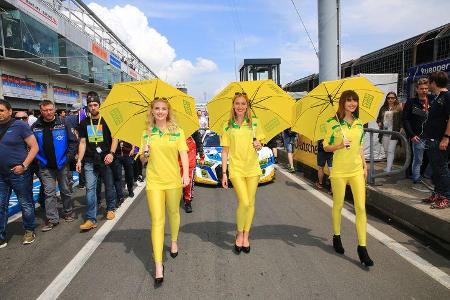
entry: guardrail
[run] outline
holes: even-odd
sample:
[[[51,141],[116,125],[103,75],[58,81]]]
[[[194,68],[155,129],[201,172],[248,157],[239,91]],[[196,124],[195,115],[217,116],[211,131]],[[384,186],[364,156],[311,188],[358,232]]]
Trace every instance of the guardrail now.
[[[368,183],[374,186],[375,182],[375,178],[385,177],[390,175],[399,174],[405,171],[408,167],[411,161],[411,152],[410,147],[408,141],[405,136],[404,136],[398,132],[393,131],[376,129],[372,128],[365,128],[364,131],[370,134],[370,150],[369,162],[368,179]],[[405,155],[406,159],[402,167],[399,169],[386,172],[375,173],[374,160],[374,144],[373,140],[374,136],[374,133],[392,135],[399,138],[403,145],[405,150]]]

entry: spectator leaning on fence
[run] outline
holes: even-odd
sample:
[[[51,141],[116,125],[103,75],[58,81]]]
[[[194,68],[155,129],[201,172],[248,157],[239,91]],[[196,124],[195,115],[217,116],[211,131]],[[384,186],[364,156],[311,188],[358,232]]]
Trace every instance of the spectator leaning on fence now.
[[[9,199],[11,195],[11,191],[14,191],[20,204],[22,211],[23,226],[25,230],[25,234],[23,238],[23,244],[29,244],[35,241],[35,236],[34,232],[35,224],[35,217],[33,197],[33,180],[31,171],[28,168],[38,151],[38,146],[35,138],[28,125],[23,122],[12,119],[12,108],[8,101],[0,100],[0,153],[4,154],[3,158],[0,162],[0,248],[6,247],[7,243],[6,229],[8,218],[8,213]]]
[[[431,74],[429,78],[430,84],[430,90],[437,96],[434,101],[431,107],[424,126],[424,136],[426,140],[426,145],[427,153],[432,169],[432,179],[435,186],[434,192],[429,198],[424,201],[432,203],[431,208],[436,208],[441,209],[449,206],[450,192],[450,173],[448,163],[450,149],[449,145],[450,133],[450,94],[447,88],[449,82],[447,74],[443,72],[436,72]]]
[[[59,224],[59,215],[57,206],[56,183],[58,182],[63,208],[64,214],[63,218],[68,222],[73,221],[72,210],[73,210],[72,199],[69,183],[69,179],[67,175],[69,171],[69,163],[75,156],[77,149],[77,141],[71,130],[61,117],[57,116],[54,103],[48,100],[43,100],[40,105],[40,116],[32,126],[32,130],[37,140],[39,147],[39,151],[36,157],[38,161],[39,169],[39,177],[44,188],[45,200],[46,224],[40,229],[44,232],[52,230],[55,226]]]

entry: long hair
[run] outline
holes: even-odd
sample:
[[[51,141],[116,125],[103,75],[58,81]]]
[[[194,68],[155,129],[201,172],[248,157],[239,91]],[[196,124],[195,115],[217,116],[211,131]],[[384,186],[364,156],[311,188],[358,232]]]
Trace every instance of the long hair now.
[[[346,101],[351,99],[356,101],[357,103],[358,101],[358,105],[353,115],[356,118],[360,117],[359,116],[359,97],[357,93],[355,91],[351,90],[345,90],[341,95],[339,101],[339,105],[337,113],[337,115],[339,119],[338,121],[340,121],[344,119],[345,115],[345,105]]]
[[[393,111],[398,112],[402,110],[402,107],[399,101],[396,93],[392,91],[391,91],[389,92],[388,92],[385,98],[385,101],[382,107],[386,108],[384,109],[389,109],[388,98],[391,95],[395,96],[394,107]]]
[[[250,102],[246,93],[236,93],[234,97],[233,97],[231,109],[230,113],[230,117],[228,122],[228,126],[232,128],[233,122],[236,123],[236,119],[237,117],[234,108],[234,104],[236,99],[240,97],[244,98],[245,99],[247,104],[247,108],[245,114],[246,119],[247,117],[247,123],[249,128],[253,127],[252,126],[252,117],[250,105]]]
[[[168,108],[168,114],[166,118],[167,126],[169,132],[176,132],[178,127],[174,116],[173,110],[171,106],[169,101],[165,98],[161,98],[157,97],[151,103],[148,110],[147,127],[148,132],[149,130],[149,136],[151,133],[152,129],[156,127],[156,122],[154,117],[152,113],[152,111],[156,103],[162,102],[166,104]]]

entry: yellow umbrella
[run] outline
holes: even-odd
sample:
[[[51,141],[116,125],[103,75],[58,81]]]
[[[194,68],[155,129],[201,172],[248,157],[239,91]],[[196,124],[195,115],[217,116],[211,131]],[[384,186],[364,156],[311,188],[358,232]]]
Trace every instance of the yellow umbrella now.
[[[258,118],[266,137],[265,143],[273,137],[285,129],[291,127],[293,116],[292,109],[296,101],[284,91],[272,80],[261,80],[256,81],[232,82],[209,102],[207,105],[209,116],[210,129],[220,134],[222,133],[224,124],[229,120],[232,107],[232,100],[236,93],[246,93],[250,101],[250,106],[253,115]]]
[[[368,123],[376,118],[384,96],[384,92],[372,84],[370,81],[363,77],[353,77],[339,80],[322,82],[304,97],[299,100],[295,105],[295,120],[292,129],[301,134],[314,141],[321,140],[324,136],[326,131],[325,124],[328,119],[335,116],[339,106],[339,99],[342,93],[347,90],[353,90],[359,95],[359,119],[364,123]]]
[[[142,133],[146,128],[146,124],[149,105],[154,98],[167,98],[171,105],[174,111],[177,124],[184,130],[186,136],[189,136],[199,128],[198,118],[196,114],[194,99],[188,95],[159,79],[138,81],[115,84],[100,109],[101,115],[107,123],[111,131],[113,137],[126,141],[134,145],[140,145]]]

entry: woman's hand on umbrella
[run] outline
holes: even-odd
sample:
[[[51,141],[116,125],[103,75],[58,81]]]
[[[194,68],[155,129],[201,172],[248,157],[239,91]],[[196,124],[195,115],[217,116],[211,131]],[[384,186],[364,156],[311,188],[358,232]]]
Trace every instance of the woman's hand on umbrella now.
[[[254,148],[258,151],[262,148],[262,145],[260,141],[258,140],[254,140],[253,143]]]
[[[349,147],[350,149],[350,143],[351,141],[346,138],[344,138],[342,143],[344,147],[348,149]]]

